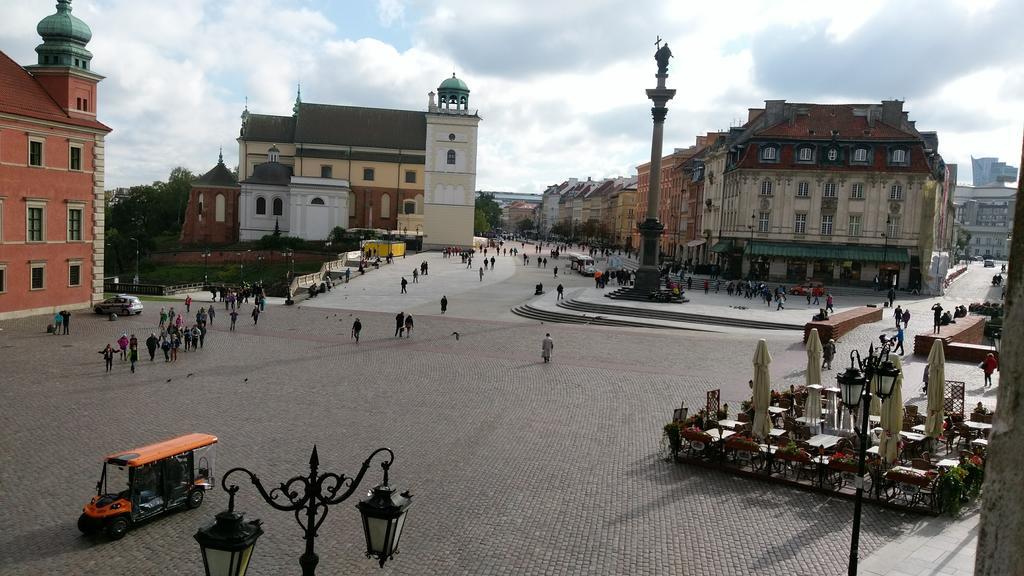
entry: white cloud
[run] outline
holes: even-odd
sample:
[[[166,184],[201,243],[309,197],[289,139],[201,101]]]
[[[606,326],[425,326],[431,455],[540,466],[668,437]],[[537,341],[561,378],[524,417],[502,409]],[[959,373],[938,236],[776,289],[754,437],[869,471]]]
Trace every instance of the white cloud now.
[[[616,0],[565,1],[377,0],[363,29],[383,25],[406,41],[340,34],[338,29],[361,29],[358,22],[333,22],[319,4],[304,0],[183,0],[172,5],[126,0],[76,1],[74,12],[93,28],[93,69],[107,77],[100,87],[99,118],[115,129],[108,141],[108,186],[130,185],[162,178],[177,164],[202,172],[212,166],[219,145],[232,160],[244,96],[253,112],[289,115],[300,80],[304,101],[423,110],[427,93],[454,70],[472,89],[471,104],[482,115],[478,186],[484,189],[535,190],[566,178],[626,174],[649,157],[651,118],[644,88],[654,87],[654,34],[667,38],[674,52],[668,85],[678,90],[666,123],[665,150],[691,145],[696,135],[732,126],[766,98],[820,101],[859,101],[908,96],[907,108],[920,129],[939,132],[941,153],[963,167],[971,155],[994,155],[1014,164],[1019,157],[1024,108],[1024,67],[1010,58],[1024,49],[1022,36],[988,32],[1019,10],[1013,0],[949,3],[926,10],[919,0],[874,0],[848,5],[806,0],[699,4],[642,0],[627,6]],[[8,54],[26,64],[34,61],[35,23],[53,10],[50,3],[20,2],[5,8],[0,24],[0,43]],[[861,52],[871,66],[855,65]],[[830,65],[825,55],[845,58]],[[895,27],[891,14],[904,14]]]

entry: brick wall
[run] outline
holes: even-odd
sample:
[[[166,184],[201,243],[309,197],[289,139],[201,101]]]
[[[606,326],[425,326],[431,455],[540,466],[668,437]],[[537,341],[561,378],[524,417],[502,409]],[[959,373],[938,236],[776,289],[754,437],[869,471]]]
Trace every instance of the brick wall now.
[[[830,339],[837,339],[860,325],[876,322],[882,320],[882,308],[864,306],[829,316],[829,320],[808,322],[805,326],[803,340],[806,344],[811,330],[816,328],[819,334],[819,338],[824,342]]]

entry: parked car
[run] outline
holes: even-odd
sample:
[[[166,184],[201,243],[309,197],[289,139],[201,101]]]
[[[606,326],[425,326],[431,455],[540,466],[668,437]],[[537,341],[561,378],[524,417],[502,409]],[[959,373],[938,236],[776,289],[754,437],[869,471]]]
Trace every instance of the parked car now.
[[[995,267],[994,261],[991,259],[985,259],[984,262],[984,267],[987,268],[991,267]]]
[[[596,268],[592,265],[586,265],[581,269],[580,273],[585,276],[594,276],[597,272]]]
[[[141,314],[143,310],[143,305],[141,301],[138,297],[122,294],[105,300],[99,303],[94,307],[94,311],[98,314],[108,314],[115,313],[120,315],[137,314]]]
[[[789,291],[790,295],[805,296],[809,294],[812,296],[823,296],[825,292],[825,287],[822,282],[814,281],[809,281],[792,287]]]
[[[101,476],[97,484],[97,493],[84,508],[78,522],[78,528],[85,536],[103,531],[112,541],[122,538],[134,524],[182,507],[197,508],[203,503],[205,491],[214,488],[213,458],[217,437],[206,434],[193,433],[110,455],[105,458]]]

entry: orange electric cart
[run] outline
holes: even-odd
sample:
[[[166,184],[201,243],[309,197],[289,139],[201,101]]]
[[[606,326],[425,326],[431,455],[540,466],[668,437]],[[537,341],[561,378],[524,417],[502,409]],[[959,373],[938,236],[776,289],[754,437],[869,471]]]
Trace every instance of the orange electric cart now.
[[[192,433],[105,457],[100,480],[97,484],[97,493],[85,507],[78,521],[79,530],[86,535],[104,531],[110,539],[121,539],[134,524],[182,507],[197,508],[202,504],[205,490],[213,489],[213,460],[216,437],[208,434]]]

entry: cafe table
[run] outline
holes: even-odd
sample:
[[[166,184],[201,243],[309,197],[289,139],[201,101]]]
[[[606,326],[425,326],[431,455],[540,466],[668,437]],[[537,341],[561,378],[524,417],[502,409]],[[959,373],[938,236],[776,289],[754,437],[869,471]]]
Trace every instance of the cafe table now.
[[[838,436],[826,434],[820,434],[810,438],[810,439],[806,441],[808,445],[817,448],[829,449],[835,446],[842,438]]]

